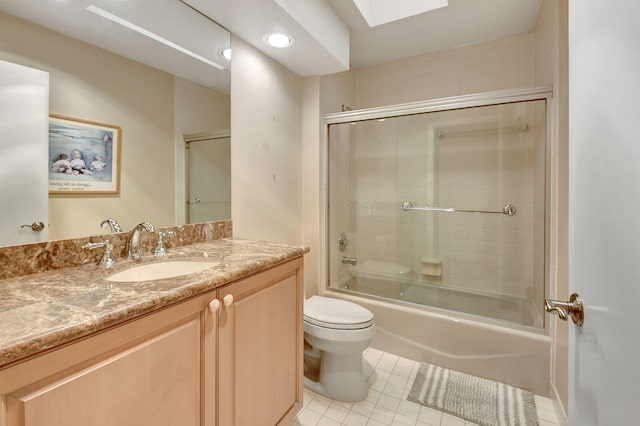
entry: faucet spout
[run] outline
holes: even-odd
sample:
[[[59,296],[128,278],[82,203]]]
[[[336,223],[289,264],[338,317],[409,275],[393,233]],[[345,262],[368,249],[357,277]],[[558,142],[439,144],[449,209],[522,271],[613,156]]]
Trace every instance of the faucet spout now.
[[[117,233],[122,232],[122,229],[120,225],[115,219],[111,218],[108,218],[104,220],[100,223],[101,228],[106,228],[104,227],[109,226],[112,233]]]
[[[127,258],[131,260],[138,260],[142,257],[140,240],[140,236],[142,231],[146,231],[150,233],[154,233],[155,229],[151,223],[144,221],[133,228],[130,232],[128,236],[127,243]]]

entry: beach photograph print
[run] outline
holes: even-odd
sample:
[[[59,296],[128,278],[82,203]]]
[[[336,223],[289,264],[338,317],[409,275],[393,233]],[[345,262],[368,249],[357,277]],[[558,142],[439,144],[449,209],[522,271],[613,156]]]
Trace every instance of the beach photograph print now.
[[[49,193],[54,194],[80,193],[85,194],[119,194],[120,146],[121,129],[117,126],[74,118],[51,114],[49,121]]]

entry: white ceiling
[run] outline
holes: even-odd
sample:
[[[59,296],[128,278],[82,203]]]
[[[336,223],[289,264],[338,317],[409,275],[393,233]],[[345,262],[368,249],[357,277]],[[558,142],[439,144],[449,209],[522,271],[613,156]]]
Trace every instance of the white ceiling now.
[[[72,37],[211,88],[223,93],[230,93],[230,80],[229,63],[219,56],[219,51],[230,44],[230,34],[223,28],[177,0],[0,0],[0,11],[32,22]],[[227,69],[220,70],[137,32],[85,10],[90,5],[95,5],[150,31],[213,62],[220,64]]]
[[[367,24],[352,0],[326,0],[348,26],[351,34],[350,50],[352,66],[359,68],[424,54],[528,32],[534,29],[543,0],[449,0],[449,6],[411,17],[371,28]]]
[[[155,32],[172,41],[215,61],[220,46],[213,41],[220,35],[221,29],[188,7],[195,8],[239,37],[300,75],[324,75],[347,70],[349,66],[364,67],[428,53],[532,31],[536,22],[542,0],[449,0],[449,6],[370,28],[352,0],[70,0],[0,0],[0,11],[19,17],[223,92],[229,93],[229,72],[218,70],[173,49],[87,11],[86,6],[93,4]],[[276,31],[290,32],[297,41],[291,48],[279,49],[268,46],[262,42],[262,35]]]

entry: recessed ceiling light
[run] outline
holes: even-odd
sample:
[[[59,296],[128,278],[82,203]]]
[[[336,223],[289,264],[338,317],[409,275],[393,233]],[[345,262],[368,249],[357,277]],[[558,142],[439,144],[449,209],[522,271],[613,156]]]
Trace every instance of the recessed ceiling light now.
[[[263,41],[271,46],[281,48],[292,46],[295,42],[295,39],[290,35],[282,33],[268,33],[263,36]]]
[[[231,60],[232,54],[232,50],[231,48],[227,48],[223,50],[220,53],[223,58],[229,61]]]

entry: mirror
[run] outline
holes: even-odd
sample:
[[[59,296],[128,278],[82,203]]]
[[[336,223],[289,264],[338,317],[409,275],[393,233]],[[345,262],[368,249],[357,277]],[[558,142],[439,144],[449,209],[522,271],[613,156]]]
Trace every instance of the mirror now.
[[[230,46],[230,33],[184,4],[173,0],[95,1],[97,12],[86,2],[40,2],[36,0],[1,0],[0,7],[0,60],[49,72],[49,112],[53,114],[117,126],[121,129],[120,193],[106,195],[81,193],[49,194],[49,239],[54,240],[109,233],[109,228],[99,227],[104,219],[115,218],[125,232],[143,220],[151,221],[157,228],[187,223],[187,162],[185,137],[230,131],[230,62],[221,56],[222,49]],[[3,157],[20,158],[14,145],[10,153],[2,152]],[[153,38],[135,29],[143,27],[159,37]],[[111,16],[135,25],[128,27]],[[0,187],[16,183],[2,181]],[[153,17],[146,12],[153,8]],[[11,244],[0,240],[0,245]]]

